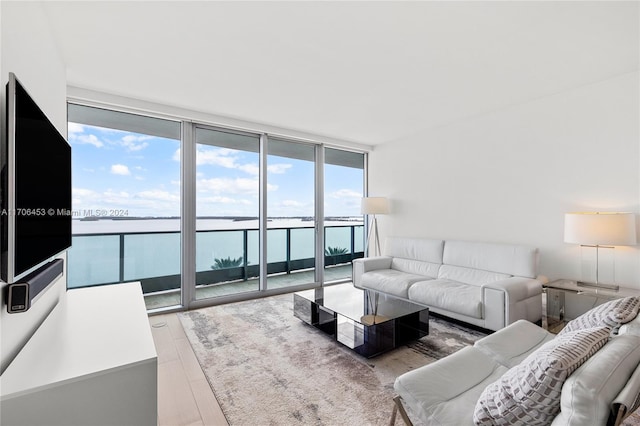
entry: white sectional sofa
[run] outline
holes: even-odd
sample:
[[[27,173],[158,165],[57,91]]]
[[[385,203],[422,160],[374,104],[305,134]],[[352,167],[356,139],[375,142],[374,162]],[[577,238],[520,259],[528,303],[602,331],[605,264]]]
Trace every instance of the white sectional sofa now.
[[[536,322],[542,317],[542,283],[537,278],[538,249],[526,246],[476,242],[396,237],[390,237],[385,240],[382,256],[353,260],[353,282],[356,287],[376,290],[428,306],[430,311],[490,330],[498,330],[520,319]]]
[[[608,328],[597,347],[590,348],[588,356],[576,349],[576,344],[562,352],[556,350],[566,343],[557,344],[563,333],[557,336],[528,321],[520,320],[440,360],[408,372],[398,377],[394,385],[396,394],[392,425],[399,410],[406,424],[446,426],[485,425],[522,425],[549,424],[553,426],[596,426],[617,425],[640,405],[640,315],[622,327],[617,335],[611,335]],[[486,419],[484,409],[490,389],[500,389],[503,393],[497,393],[499,406],[493,413],[496,417]],[[574,364],[551,356],[554,350],[559,354],[573,355]],[[596,327],[577,330],[585,336],[592,336]],[[511,405],[503,392],[512,393]],[[566,370],[559,377],[553,370]]]

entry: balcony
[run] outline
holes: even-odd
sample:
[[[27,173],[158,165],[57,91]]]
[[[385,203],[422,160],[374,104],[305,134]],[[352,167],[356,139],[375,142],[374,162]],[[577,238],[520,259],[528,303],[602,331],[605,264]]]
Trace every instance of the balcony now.
[[[180,233],[176,231],[93,233],[77,233],[73,235],[72,246],[68,253],[68,288],[104,285],[132,281],[141,281],[148,309],[180,304]],[[202,299],[259,290],[258,229],[225,229],[196,231],[196,299]],[[314,227],[274,227],[267,230],[267,289],[288,287],[314,282]],[[325,226],[325,282],[351,278],[351,261],[364,255],[363,240],[363,224]]]

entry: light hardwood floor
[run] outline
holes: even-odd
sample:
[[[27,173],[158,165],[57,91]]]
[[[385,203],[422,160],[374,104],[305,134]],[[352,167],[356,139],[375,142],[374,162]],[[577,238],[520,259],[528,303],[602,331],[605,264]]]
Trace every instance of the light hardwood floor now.
[[[149,317],[152,332],[158,356],[158,426],[185,426],[190,425],[229,426],[200,366],[176,314],[174,313]]]

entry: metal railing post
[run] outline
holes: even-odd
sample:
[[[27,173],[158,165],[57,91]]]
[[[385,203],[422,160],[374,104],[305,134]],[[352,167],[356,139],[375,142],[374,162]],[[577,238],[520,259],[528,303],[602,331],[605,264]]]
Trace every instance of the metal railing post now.
[[[286,231],[286,256],[287,274],[290,274],[291,270],[291,228],[287,228]]]
[[[246,281],[248,280],[248,230],[244,228],[243,233],[243,280]]]
[[[354,259],[355,255],[355,227],[356,226],[352,225],[350,227],[350,241],[351,245],[350,249],[350,255],[351,261]]]
[[[125,235],[123,234],[119,234],[119,282],[124,282],[124,260],[125,252],[124,245]]]

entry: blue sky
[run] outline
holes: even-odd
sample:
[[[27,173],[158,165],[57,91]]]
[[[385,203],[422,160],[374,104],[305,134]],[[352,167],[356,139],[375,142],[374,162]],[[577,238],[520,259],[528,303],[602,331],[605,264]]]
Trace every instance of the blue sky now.
[[[180,142],[175,140],[98,127],[69,123],[68,136],[72,147],[73,169],[73,209],[80,218],[86,212],[121,210],[125,216],[180,216]],[[196,186],[197,216],[258,216],[258,154],[198,144],[197,153]],[[313,167],[311,162],[273,156],[269,156],[267,165],[268,177],[268,216],[313,216]],[[362,194],[363,170],[326,164],[325,169],[325,215],[330,216],[358,216]]]

